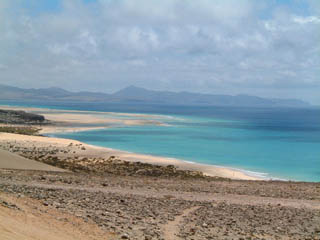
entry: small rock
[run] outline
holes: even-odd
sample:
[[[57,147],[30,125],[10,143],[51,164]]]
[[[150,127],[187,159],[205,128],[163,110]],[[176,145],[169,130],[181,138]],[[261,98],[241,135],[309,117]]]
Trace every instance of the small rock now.
[[[129,239],[129,238],[128,234],[124,233],[123,235],[122,233],[121,239]]]

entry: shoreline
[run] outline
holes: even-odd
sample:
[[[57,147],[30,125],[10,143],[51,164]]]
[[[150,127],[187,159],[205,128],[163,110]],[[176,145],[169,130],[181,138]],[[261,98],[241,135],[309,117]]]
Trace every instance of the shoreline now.
[[[228,178],[236,180],[270,180],[265,178],[254,176],[247,174],[245,170],[228,168],[228,167],[190,162],[180,159],[160,156],[145,154],[131,152],[112,148],[100,146],[89,144],[76,140],[64,138],[45,136],[50,138],[76,141],[90,148],[97,149],[114,153],[122,160],[129,161],[146,163],[163,166],[172,165],[176,166],[179,170],[186,170],[199,171],[203,173],[204,175],[212,177],[219,177]]]
[[[133,152],[128,151],[119,149],[111,148],[106,146],[102,146],[90,144],[76,140],[85,145],[95,148],[99,148],[115,152],[122,153],[121,157],[125,156],[124,160],[139,162],[140,157],[144,159],[147,158],[152,159],[156,161],[152,161],[144,160],[140,162],[159,165],[164,166],[169,165],[173,165],[177,167],[182,170],[187,170],[200,171],[204,173],[204,175],[212,177],[216,177],[215,173],[220,169],[223,171],[229,172],[226,177],[227,178],[238,180],[246,180],[267,181],[271,180],[282,181],[296,181],[294,180],[290,180],[268,176],[269,174],[267,173],[252,171],[234,167],[230,167],[210,164],[200,163],[188,160],[181,159],[170,157],[149,154]],[[55,134],[80,132],[85,131],[93,131],[101,129],[109,129],[104,127],[96,128],[80,128],[72,130],[68,130],[61,132],[57,130],[56,132],[41,132],[45,137],[62,139],[67,140],[75,140],[56,136],[53,135]],[[231,173],[235,178],[231,177]],[[163,160],[163,163],[159,162]],[[208,169],[210,170],[203,170]]]
[[[63,138],[59,138],[44,136],[34,136],[6,133],[0,133],[0,143],[5,144],[18,144],[28,149],[31,149],[36,146],[50,151],[50,147],[57,146],[62,149],[62,152],[67,149],[73,152],[71,153],[61,153],[61,156],[67,156],[72,157],[79,156],[86,157],[109,158],[113,156],[119,159],[130,162],[135,162],[148,163],[148,164],[164,166],[173,165],[179,170],[188,170],[201,172],[206,176],[227,178],[237,180],[268,180],[248,175],[241,171],[218,166],[186,162],[182,160],[135,153],[128,152],[105,147],[97,146],[88,144],[75,140]],[[70,146],[76,146],[75,148],[71,148]]]
[[[159,125],[164,124],[158,121],[160,115],[152,115],[123,113],[97,112],[72,110],[46,109],[30,107],[31,108],[26,107],[0,106],[0,108],[19,110],[35,113],[39,113],[45,116],[46,119],[55,123],[55,125],[35,126],[41,128],[39,133],[46,135],[40,139],[35,136],[28,136],[22,135],[14,137],[1,133],[0,136],[0,141],[13,140],[17,138],[21,141],[27,141],[40,144],[41,140],[49,144],[56,142],[64,143],[64,147],[71,143],[80,144],[91,150],[99,150],[100,155],[91,153],[97,157],[116,155],[120,160],[146,163],[163,166],[172,165],[176,166],[179,170],[186,170],[199,171],[208,176],[217,177],[221,177],[233,179],[250,180],[269,180],[273,178],[267,178],[260,176],[258,172],[251,174],[245,170],[222,166],[197,163],[188,161],[181,159],[172,158],[145,154],[133,153],[126,151],[88,144],[75,140],[49,136],[60,133],[88,131],[94,130],[105,129],[115,126],[112,124],[118,124],[127,126],[140,125]],[[131,116],[145,118],[143,119],[122,119],[109,117],[114,115]]]
[[[124,160],[135,161],[139,161],[139,159],[143,158],[153,159],[151,160],[144,160],[140,162],[153,164],[166,166],[167,165],[173,165],[177,167],[182,170],[187,170],[200,171],[204,173],[204,175],[212,177],[216,177],[215,172],[220,170],[225,171],[224,174],[228,174],[226,178],[237,180],[275,180],[288,181],[281,179],[275,178],[271,178],[260,176],[258,175],[265,175],[265,173],[256,172],[247,170],[230,167],[200,163],[195,162],[176,158],[155,155],[140,153],[133,152],[117,149],[95,145],[80,142],[89,146],[94,147],[111,150],[112,151],[123,153],[125,156]],[[233,177],[230,177],[231,173]],[[65,139],[64,137],[60,139]]]

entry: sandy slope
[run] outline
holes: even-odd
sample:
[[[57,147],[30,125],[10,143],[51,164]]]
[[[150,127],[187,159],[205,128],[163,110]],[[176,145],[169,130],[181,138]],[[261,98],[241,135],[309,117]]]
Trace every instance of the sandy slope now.
[[[64,172],[65,170],[55,167],[42,163],[24,158],[20,156],[1,149],[0,150],[0,168],[11,169],[32,170],[56,171],[60,172]]]
[[[20,199],[1,193],[0,196],[0,240],[44,240],[42,239],[50,240],[78,240],[113,239],[111,234],[106,233],[100,229],[93,223],[85,223],[84,221],[77,217],[54,210],[44,209],[40,202],[25,197]]]

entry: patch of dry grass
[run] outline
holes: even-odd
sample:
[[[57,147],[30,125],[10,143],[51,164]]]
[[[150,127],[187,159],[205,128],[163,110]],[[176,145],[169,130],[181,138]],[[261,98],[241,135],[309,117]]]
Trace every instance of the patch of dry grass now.
[[[13,133],[17,134],[30,135],[38,135],[38,133],[40,130],[39,128],[27,126],[0,126],[0,132]]]

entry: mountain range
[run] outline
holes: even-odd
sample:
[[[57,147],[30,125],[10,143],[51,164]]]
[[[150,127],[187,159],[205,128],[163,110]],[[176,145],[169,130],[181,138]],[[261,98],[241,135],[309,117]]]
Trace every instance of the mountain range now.
[[[186,92],[156,91],[138,87],[130,86],[111,94],[96,92],[88,92],[84,91],[78,92],[72,92],[57,87],[33,89],[26,89],[4,85],[0,85],[0,100],[29,101],[39,101],[37,100],[52,102],[92,102],[115,103],[148,104],[176,105],[223,106],[233,106],[256,107],[306,107],[311,105],[304,101],[297,99],[273,99],[247,95],[228,95],[206,94]]]

